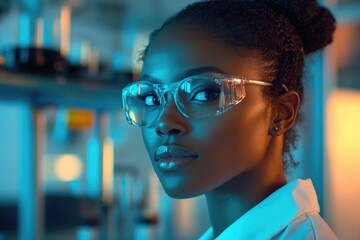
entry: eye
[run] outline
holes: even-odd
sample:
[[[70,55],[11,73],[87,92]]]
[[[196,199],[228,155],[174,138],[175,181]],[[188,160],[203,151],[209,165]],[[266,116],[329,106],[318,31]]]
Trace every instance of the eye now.
[[[216,88],[204,88],[206,89],[197,90],[193,95],[191,99],[191,101],[206,102],[214,101],[215,100],[219,98],[220,93],[220,89]]]
[[[151,106],[160,105],[160,101],[159,97],[155,94],[146,94],[142,96],[143,101],[146,106]]]

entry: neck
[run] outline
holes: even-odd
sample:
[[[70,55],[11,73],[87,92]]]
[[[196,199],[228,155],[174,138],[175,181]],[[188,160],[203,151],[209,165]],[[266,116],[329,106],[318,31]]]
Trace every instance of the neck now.
[[[247,172],[243,173],[210,192],[206,194],[210,218],[213,228],[213,236],[214,238],[218,236],[229,226],[253,207],[279,188],[286,184],[286,178],[283,170],[282,157],[281,151],[278,151],[278,154],[267,154],[267,157],[257,166]]]

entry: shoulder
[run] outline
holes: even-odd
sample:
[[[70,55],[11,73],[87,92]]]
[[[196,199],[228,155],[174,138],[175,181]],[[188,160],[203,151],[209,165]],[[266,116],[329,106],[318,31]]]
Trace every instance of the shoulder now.
[[[338,239],[326,222],[325,222],[317,212],[309,212],[296,218],[292,221],[280,232],[272,239],[277,240],[295,240],[299,239],[314,240],[336,240]]]

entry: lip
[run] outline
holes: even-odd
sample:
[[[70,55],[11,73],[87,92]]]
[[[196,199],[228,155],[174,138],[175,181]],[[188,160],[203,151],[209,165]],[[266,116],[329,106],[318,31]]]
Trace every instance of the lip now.
[[[185,149],[178,146],[172,145],[160,145],[156,150],[154,156],[155,161],[160,171],[164,171],[165,172],[170,171],[174,171],[179,170],[185,167],[195,161],[199,156],[198,154],[185,150]]]

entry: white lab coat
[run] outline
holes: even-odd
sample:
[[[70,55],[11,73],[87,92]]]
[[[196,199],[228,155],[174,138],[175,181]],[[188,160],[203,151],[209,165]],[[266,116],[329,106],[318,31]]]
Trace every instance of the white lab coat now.
[[[311,240],[315,239],[320,240],[332,240],[338,239],[328,225],[319,214],[319,206],[314,188],[311,180],[295,179],[274,192],[238,219],[221,233],[215,240],[266,240],[270,239],[279,240]],[[208,240],[213,239],[212,226],[198,240]]]

